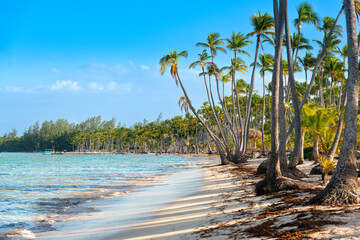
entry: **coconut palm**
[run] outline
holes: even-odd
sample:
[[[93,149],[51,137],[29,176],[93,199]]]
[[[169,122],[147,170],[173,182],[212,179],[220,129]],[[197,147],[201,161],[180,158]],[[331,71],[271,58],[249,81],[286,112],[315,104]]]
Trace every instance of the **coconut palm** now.
[[[315,59],[312,55],[312,53],[306,52],[305,56],[302,58],[298,57],[299,61],[303,68],[305,72],[305,89],[307,86],[307,71],[314,67],[316,63],[316,57]]]
[[[167,55],[160,59],[160,73],[163,75],[168,67],[170,66],[170,72],[171,76],[175,79],[176,84],[178,87],[178,80],[179,82],[178,74],[178,70],[177,65],[179,64],[178,59],[181,57],[187,58],[188,54],[187,55],[187,51],[183,51],[179,53],[178,53],[175,51],[168,51],[171,53]]]
[[[224,45],[223,40],[224,39],[220,39],[220,34],[218,33],[209,33],[207,38],[207,42],[203,43],[199,42],[195,45],[198,46],[199,46],[211,49],[210,50],[212,60],[217,54],[218,49],[219,50],[225,53],[226,53],[226,50],[222,46]]]
[[[178,63],[178,59],[181,57],[187,57],[187,52],[185,51],[180,52],[179,54],[175,51],[170,51],[170,54],[166,55],[162,58],[160,60],[160,72],[162,75],[166,71],[167,67],[171,66],[170,71],[172,77],[174,78],[177,85],[179,83],[183,92],[190,109],[206,130],[212,139],[215,143],[218,149],[220,155],[221,161],[222,164],[226,164],[226,156],[224,150],[224,144],[210,129],[204,121],[197,113],[191,102],[178,74],[178,69],[177,67]]]
[[[207,42],[203,43],[199,42],[195,45],[198,46],[208,48],[210,49],[211,56],[212,62],[211,60],[211,65],[213,68],[217,68],[216,67],[214,63],[214,58],[217,54],[217,51],[221,51],[225,53],[226,51],[224,47],[223,39],[220,39],[220,35],[217,33],[209,33],[207,38]],[[215,74],[214,74],[216,82],[218,97],[223,111],[227,122],[231,125],[231,121],[225,108],[225,105],[221,98],[219,84],[219,75]],[[217,122],[219,129],[219,130],[224,140],[224,143],[226,147],[226,149],[229,149],[228,146],[227,138],[226,138],[220,122],[217,118]],[[212,98],[212,92],[210,88],[210,95]],[[228,154],[230,154],[230,150],[228,150]],[[212,104],[215,106],[214,101]]]
[[[326,64],[324,68],[324,73],[331,78],[331,82],[329,91],[329,95],[327,96],[331,105],[332,102],[331,100],[332,90],[332,85],[334,84],[334,80],[337,79],[341,78],[343,76],[344,68],[344,64],[341,62],[336,58],[331,57],[327,62],[327,66]],[[337,104],[340,105],[340,104],[341,103]]]
[[[302,38],[301,32],[300,34],[301,29],[305,23],[308,24],[312,23],[316,26],[319,20],[319,18],[317,14],[313,11],[312,7],[309,3],[305,2],[304,2],[297,7],[297,11],[298,17],[294,20],[294,24],[298,31],[297,36],[294,33],[294,37],[297,37],[297,43],[301,43],[301,36]],[[297,58],[299,49],[300,49],[301,44],[297,44],[296,47],[296,51],[294,59],[294,63],[296,63]],[[295,46],[292,47],[295,48]]]
[[[299,38],[297,33],[293,33],[293,34],[290,39],[291,41],[291,46],[292,54],[294,57],[295,51],[306,49],[304,50],[311,50],[314,48],[310,45],[309,44],[309,40],[305,38],[301,33]],[[284,37],[284,41],[283,46],[286,46],[286,40]],[[299,43],[300,41],[300,45]]]
[[[274,35],[274,32],[269,30],[274,29],[274,21],[273,17],[266,13],[263,14],[259,12],[258,14],[254,14],[250,17],[252,26],[254,30],[247,35],[252,36],[256,36],[256,46],[254,60],[254,64],[252,73],[251,78],[249,94],[245,117],[245,123],[244,127],[245,135],[244,134],[245,144],[243,145],[243,149],[246,149],[247,141],[247,136],[249,131],[250,113],[251,102],[253,91],[255,78],[255,74],[257,62],[259,48],[260,44],[262,48],[262,40],[266,39],[271,42],[273,40],[268,36]]]
[[[341,26],[341,25],[336,24],[335,23],[335,19],[331,18],[333,17],[325,16],[322,20],[321,25],[317,26],[316,28],[321,31],[324,32],[324,35],[327,35],[331,29],[334,24],[336,25],[333,31],[333,34],[337,36],[342,37],[342,34],[343,30]]]
[[[245,35],[239,32],[240,33],[235,34],[235,32],[233,32],[230,38],[225,40],[227,42],[226,46],[228,49],[234,52],[234,57],[231,61],[232,70],[231,75],[232,79],[232,83],[231,88],[232,88],[233,110],[233,121],[236,126],[240,125],[240,128],[242,128],[241,123],[241,118],[240,121],[237,119],[241,117],[239,103],[238,94],[236,86],[236,71],[239,71],[243,73],[242,69],[237,68],[238,60],[237,53],[247,54],[250,58],[250,54],[244,50],[242,50],[242,48],[248,45],[252,41],[248,40],[248,36]],[[240,139],[240,132],[236,131],[238,135],[236,139]],[[238,155],[240,150],[240,148],[236,150]],[[236,116],[236,112],[235,107],[237,108],[237,112],[238,118]],[[234,94],[235,92],[235,96],[234,98]]]

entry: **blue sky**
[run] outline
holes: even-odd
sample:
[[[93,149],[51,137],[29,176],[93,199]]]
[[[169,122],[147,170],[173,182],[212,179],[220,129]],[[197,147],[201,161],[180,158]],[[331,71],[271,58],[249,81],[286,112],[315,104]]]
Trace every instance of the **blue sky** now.
[[[171,50],[187,50],[190,56],[179,64],[180,74],[195,106],[200,106],[206,99],[202,80],[197,76],[198,70],[187,70],[190,63],[196,60],[197,54],[203,50],[194,46],[198,42],[204,42],[209,32],[219,32],[223,38],[228,38],[233,31],[247,33],[252,30],[249,17],[258,11],[272,13],[272,1],[227,1],[226,5],[216,1],[185,1],[178,2],[160,1],[127,1],[105,0],[99,1],[37,0],[5,1],[0,10],[0,107],[0,136],[14,128],[20,133],[36,121],[67,119],[71,122],[80,122],[92,116],[101,115],[106,121],[113,117],[129,126],[144,119],[153,120],[161,113],[165,119],[182,114],[177,104],[182,93],[168,74],[160,76],[158,63],[160,58]],[[341,0],[317,0],[310,3],[320,16],[336,16],[341,6]],[[306,25],[302,30],[308,39],[321,39],[323,34]],[[233,54],[219,54],[216,61],[221,66],[227,65]],[[289,13],[291,22],[296,14],[295,7],[303,1],[289,1]],[[253,56],[255,43],[245,49]],[[261,80],[257,77],[255,87],[261,91]],[[264,52],[274,53],[270,46],[265,46]],[[252,61],[249,57],[241,56],[249,65]],[[249,82],[250,73],[240,76]],[[297,77],[298,81],[305,78],[301,72]],[[343,15],[339,24],[345,23]]]

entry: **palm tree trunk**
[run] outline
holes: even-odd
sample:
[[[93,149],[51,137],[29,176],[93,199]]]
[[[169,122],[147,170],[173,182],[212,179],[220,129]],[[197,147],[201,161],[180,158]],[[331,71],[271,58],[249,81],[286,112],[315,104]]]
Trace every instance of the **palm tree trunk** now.
[[[292,102],[295,114],[294,119],[295,117],[295,122],[296,126],[295,131],[295,141],[293,154],[289,165],[290,168],[295,168],[298,163],[299,163],[301,155],[300,153],[302,149],[301,148],[301,127],[300,112],[295,83],[294,76],[294,71],[292,58],[291,53],[291,43],[289,25],[287,3],[285,6],[285,23],[286,45],[288,62],[289,78],[289,84],[291,88]]]
[[[263,76],[263,100],[262,117],[261,121],[262,137],[262,155],[265,155],[264,138],[264,126],[265,110],[265,73]]]
[[[325,106],[323,92],[323,71],[322,67],[320,67],[319,80],[319,89],[320,101],[320,105],[324,107]]]
[[[333,160],[340,138],[342,131],[344,116],[344,112],[343,110],[340,114],[338,124],[336,133],[332,144],[326,156],[327,159],[332,160]],[[346,102],[347,100],[346,95],[346,91],[345,89],[345,93],[343,96],[343,100],[341,105],[341,109],[342,111],[345,105],[346,107]],[[345,87],[346,89],[346,86]]]
[[[242,138],[243,145],[241,146],[243,147],[242,152],[245,153],[247,147],[249,128],[250,118],[250,114],[252,98],[253,91],[254,85],[255,76],[255,72],[257,64],[257,60],[259,48],[260,41],[260,37],[258,34],[256,42],[256,47],[254,63],[251,79],[249,93],[248,100],[245,117],[244,132]]]
[[[209,135],[211,137],[215,144],[217,146],[221,161],[221,164],[224,165],[228,163],[224,150],[224,143],[222,143],[220,139],[213,133],[204,121],[197,113],[191,102],[183,85],[177,72],[177,77],[186,99],[189,104],[189,106],[191,110],[195,116],[199,121],[204,128],[205,128]]]
[[[312,199],[312,203],[317,203],[335,205],[352,204],[360,202],[360,187],[356,169],[357,125],[358,103],[359,94],[358,93],[359,82],[358,61],[358,52],[356,27],[355,4],[354,0],[344,0],[347,30],[348,52],[348,78],[346,90],[347,92],[347,103],[345,125],[344,138],[339,160],[333,176],[324,190]]]
[[[282,174],[285,175],[287,174],[288,166],[288,164],[286,154],[286,120],[285,116],[284,97],[283,77],[282,70],[282,66],[281,64],[280,76],[281,76],[280,80],[279,95],[279,123],[280,127],[279,140],[280,140],[279,153],[281,169]]]
[[[318,156],[319,158],[318,143],[318,138],[315,134],[314,138],[313,149],[313,156],[312,156],[314,161],[316,162],[314,163],[319,163],[319,159]]]
[[[277,0],[273,0],[274,7],[275,25],[276,42],[279,43],[275,47],[274,66],[272,78],[272,86],[271,109],[271,152],[269,162],[265,179],[265,182],[270,182],[282,176],[280,167],[279,154],[279,124],[278,120],[279,116],[279,89],[280,77],[281,71],[280,73],[282,63],[281,60],[282,44],[284,24],[284,19],[285,15],[283,9],[283,2],[285,1],[280,0],[280,9],[278,10]],[[261,183],[261,182],[260,181],[256,187],[258,195]]]

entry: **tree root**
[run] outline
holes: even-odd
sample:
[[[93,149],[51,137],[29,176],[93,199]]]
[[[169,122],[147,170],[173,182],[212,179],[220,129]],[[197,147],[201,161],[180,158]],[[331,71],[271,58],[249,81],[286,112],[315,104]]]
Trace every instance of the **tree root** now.
[[[297,178],[308,178],[308,176],[303,172],[296,168],[297,167],[291,168],[289,167],[287,171],[289,173]]]
[[[276,192],[288,190],[302,189],[309,188],[311,185],[308,183],[297,180],[295,180],[288,178],[284,177],[280,177],[270,181],[265,179],[257,183],[255,189],[257,195],[264,195],[264,194]]]
[[[313,198],[308,202],[309,204],[326,205],[342,206],[343,205],[357,204],[360,203],[360,188],[357,186],[346,184],[329,184],[325,189]]]

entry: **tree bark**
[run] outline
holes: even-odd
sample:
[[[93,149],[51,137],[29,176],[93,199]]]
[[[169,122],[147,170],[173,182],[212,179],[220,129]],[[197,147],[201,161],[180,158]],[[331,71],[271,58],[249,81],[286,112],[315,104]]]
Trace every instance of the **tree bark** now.
[[[294,119],[295,117],[295,126],[296,124],[295,133],[295,141],[293,154],[289,165],[289,168],[295,168],[298,163],[299,163],[301,155],[300,153],[302,149],[301,148],[301,127],[300,110],[298,101],[297,94],[294,77],[294,71],[292,58],[291,51],[291,42],[289,26],[289,22],[287,5],[286,3],[285,12],[285,20],[286,46],[288,63],[289,79],[289,84],[291,88],[292,102],[295,114]]]
[[[345,125],[344,138],[339,160],[333,176],[326,188],[312,199],[311,203],[331,205],[356,204],[360,202],[360,186],[358,180],[356,168],[357,124],[358,104],[358,89],[359,85],[358,58],[357,36],[356,27],[355,4],[354,0],[344,0],[346,19],[348,50],[348,64],[347,97],[347,103]]]
[[[265,110],[265,74],[263,77],[263,102],[262,117],[261,121],[262,137],[262,154],[264,157],[265,153],[264,138],[264,126]]]

